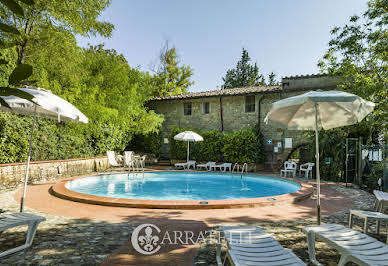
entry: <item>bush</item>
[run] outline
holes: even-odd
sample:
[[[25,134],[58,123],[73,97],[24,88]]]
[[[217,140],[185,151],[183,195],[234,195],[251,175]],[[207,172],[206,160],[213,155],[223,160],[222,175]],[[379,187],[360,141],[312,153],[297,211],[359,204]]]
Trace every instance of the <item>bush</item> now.
[[[59,123],[55,120],[38,118],[35,128],[32,145],[31,159],[35,161],[42,160],[50,160],[76,158],[104,155],[107,150],[123,151],[130,137],[127,133],[126,129],[114,124],[91,122],[87,125],[70,122]],[[16,115],[11,113],[6,113],[0,112],[0,163],[26,162],[27,154],[33,117]]]
[[[144,152],[153,154],[155,157],[159,157],[162,150],[162,137],[160,129],[158,132],[153,132],[149,134],[145,135],[141,134],[142,135],[135,135],[131,142],[128,145],[126,149],[140,151],[144,151]]]
[[[224,144],[222,150],[225,161],[232,162],[245,163],[262,162],[264,157],[264,143],[260,140],[260,136],[256,135],[252,129],[248,129],[246,130],[240,130],[235,132],[231,134],[224,134]]]
[[[200,142],[190,142],[190,159],[201,161],[221,161],[222,156],[226,162],[237,162],[241,163],[248,162],[263,162],[265,158],[264,147],[264,138],[260,132],[250,129],[246,130],[242,130],[232,133],[221,133],[216,130],[206,131],[202,131],[193,130],[204,138],[204,141]],[[176,159],[186,159],[187,155],[187,142],[179,141],[174,140],[174,136],[179,133],[191,129],[186,129],[175,128],[171,131],[170,138],[170,146],[171,158]]]

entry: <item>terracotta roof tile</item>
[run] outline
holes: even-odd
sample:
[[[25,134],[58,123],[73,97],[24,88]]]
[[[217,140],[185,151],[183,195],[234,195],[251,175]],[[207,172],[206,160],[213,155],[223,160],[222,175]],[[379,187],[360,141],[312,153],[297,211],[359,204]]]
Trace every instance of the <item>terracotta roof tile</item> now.
[[[269,92],[275,92],[280,91],[283,89],[279,86],[256,86],[254,87],[247,87],[228,89],[215,90],[211,91],[196,92],[192,92],[190,93],[171,96],[153,98],[151,101],[155,101],[186,99],[196,98],[211,97],[222,96],[245,95],[258,93]]]

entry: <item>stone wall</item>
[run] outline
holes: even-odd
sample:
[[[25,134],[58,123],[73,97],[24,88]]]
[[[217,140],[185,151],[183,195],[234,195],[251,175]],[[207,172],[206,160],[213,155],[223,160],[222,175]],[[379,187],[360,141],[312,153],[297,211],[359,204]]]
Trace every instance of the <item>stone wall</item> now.
[[[280,148],[278,153],[274,153],[274,144],[280,141],[284,147],[284,138],[293,138],[293,148],[307,141],[303,131],[282,130],[272,124],[268,125],[264,123],[264,119],[274,101],[300,94],[306,91],[289,91],[291,92],[273,93],[259,93],[255,94],[255,112],[245,112],[245,96],[222,96],[222,111],[224,132],[233,132],[240,129],[251,128],[259,124],[266,141],[271,140],[273,144],[267,144],[266,150],[267,150],[268,163],[274,163],[287,157],[291,149]],[[190,128],[200,130],[221,130],[220,97],[205,97],[201,98],[184,100],[171,100],[150,102],[149,106],[157,112],[164,115],[163,132],[163,143],[162,148],[164,156],[169,158],[169,146],[168,139],[171,132],[174,127],[185,128]],[[189,101],[192,105],[192,115],[184,115],[183,110],[183,104]],[[206,102],[210,102],[210,114],[204,114],[202,110],[202,105]]]
[[[81,175],[93,172],[102,171],[110,167],[106,157],[95,157],[93,158],[75,159],[61,160],[43,161],[31,162],[30,167],[29,184],[45,181],[60,179],[66,177]],[[26,163],[13,163],[9,164],[0,164],[0,190],[7,188],[14,188],[23,184],[25,176]]]

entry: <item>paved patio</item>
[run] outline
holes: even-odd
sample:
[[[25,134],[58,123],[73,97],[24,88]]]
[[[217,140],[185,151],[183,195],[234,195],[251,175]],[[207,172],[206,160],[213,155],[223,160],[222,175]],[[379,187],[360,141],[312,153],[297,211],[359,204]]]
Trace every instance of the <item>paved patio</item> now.
[[[80,221],[100,222],[116,228],[127,228],[122,234],[127,241],[120,239],[124,244],[113,252],[105,261],[104,265],[191,265],[199,245],[166,245],[156,254],[152,256],[141,255],[135,251],[129,241],[131,230],[137,225],[145,223],[151,223],[156,225],[164,231],[189,230],[196,234],[219,224],[224,223],[254,224],[259,222],[284,221],[290,220],[311,219],[315,214],[315,199],[308,199],[298,203],[250,208],[226,209],[198,210],[177,210],[149,209],[114,207],[94,205],[70,201],[55,197],[50,192],[50,188],[55,183],[43,183],[45,184],[29,185],[27,193],[26,206],[41,213],[53,216],[71,217]],[[331,188],[329,184],[323,184],[321,189],[322,195],[322,214],[326,215],[348,209],[352,206],[352,201],[349,197],[335,189]],[[13,195],[14,199],[19,202],[22,189],[18,189]],[[110,238],[109,242],[114,242],[114,238]],[[39,238],[39,230],[36,238]],[[132,225],[126,227],[125,224]]]

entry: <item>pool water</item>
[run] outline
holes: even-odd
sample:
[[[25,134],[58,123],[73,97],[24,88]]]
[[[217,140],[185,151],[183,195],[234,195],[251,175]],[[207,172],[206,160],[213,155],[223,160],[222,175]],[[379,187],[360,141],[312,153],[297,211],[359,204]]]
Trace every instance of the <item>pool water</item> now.
[[[155,200],[210,200],[231,199],[254,198],[281,195],[297,191],[302,187],[298,183],[279,178],[253,174],[245,174],[241,176],[240,174],[205,172],[164,172],[144,172],[144,178],[142,173],[126,173],[99,175],[76,179],[66,183],[66,188],[73,191],[91,195],[118,198]]]

